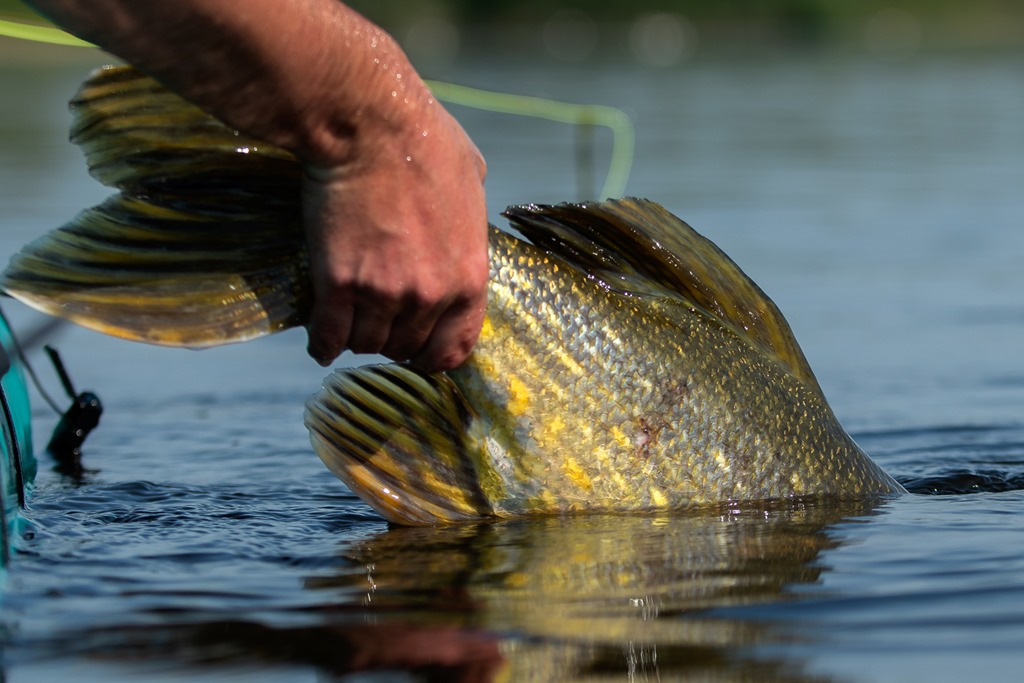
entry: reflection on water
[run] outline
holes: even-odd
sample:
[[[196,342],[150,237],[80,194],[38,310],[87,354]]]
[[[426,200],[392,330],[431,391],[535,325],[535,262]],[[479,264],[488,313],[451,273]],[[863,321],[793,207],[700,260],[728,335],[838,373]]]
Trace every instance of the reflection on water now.
[[[477,681],[662,680],[676,676],[720,680],[813,681],[797,659],[767,660],[745,651],[753,645],[784,642],[795,637],[782,625],[718,616],[710,610],[799,598],[800,587],[816,583],[826,568],[818,562],[820,552],[840,545],[829,533],[830,526],[847,517],[871,515],[875,507],[868,504],[820,505],[807,502],[765,507],[729,507],[682,515],[555,518],[438,528],[397,528],[344,546],[341,571],[307,578],[304,588],[316,594],[315,602],[292,614],[253,620],[213,620],[174,616],[175,626],[115,628],[99,632],[64,634],[70,646],[117,658],[160,655],[198,663],[264,660],[307,664],[336,675],[365,670],[411,671],[423,680]]]

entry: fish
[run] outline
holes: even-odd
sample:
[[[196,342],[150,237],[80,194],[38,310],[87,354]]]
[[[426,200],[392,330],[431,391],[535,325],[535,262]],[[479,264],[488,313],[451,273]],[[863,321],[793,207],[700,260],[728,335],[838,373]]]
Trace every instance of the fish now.
[[[861,499],[901,493],[903,487],[872,460],[840,425],[781,311],[721,249],[653,200],[626,198],[592,202],[514,206],[503,212],[510,229],[490,227],[488,307],[479,340],[470,358],[456,370],[428,375],[407,364],[391,363],[335,369],[307,404],[304,418],[315,453],[344,484],[391,523],[416,526],[543,515],[669,511],[735,502],[812,498]],[[92,176],[121,191],[22,249],[0,277],[0,289],[31,306],[111,335],[154,344],[200,348],[250,339],[305,324],[312,300],[307,251],[301,226],[300,165],[290,153],[235,131],[128,65],[97,70],[72,99],[72,140],[83,149]]]

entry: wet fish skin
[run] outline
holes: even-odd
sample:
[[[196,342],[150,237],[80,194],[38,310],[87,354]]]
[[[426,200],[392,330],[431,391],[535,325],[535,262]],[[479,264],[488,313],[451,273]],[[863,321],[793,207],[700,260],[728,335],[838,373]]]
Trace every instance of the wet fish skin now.
[[[676,509],[730,501],[825,496],[848,499],[885,495],[903,490],[841,429],[778,308],[716,247],[652,201],[632,199],[588,204],[512,208],[505,215],[532,244],[492,228],[489,305],[480,340],[468,363],[447,374],[425,375],[401,364],[337,370],[307,405],[306,422],[317,454],[350,488],[392,522],[421,525],[491,517],[515,517],[585,511],[642,511]],[[85,149],[92,173],[122,192],[38,241],[14,258],[0,282],[7,292],[38,308],[121,337],[175,346],[207,346],[243,340],[304,323],[311,299],[300,216],[297,163],[287,153],[238,135],[130,68],[106,69],[87,82],[74,102],[74,139]]]

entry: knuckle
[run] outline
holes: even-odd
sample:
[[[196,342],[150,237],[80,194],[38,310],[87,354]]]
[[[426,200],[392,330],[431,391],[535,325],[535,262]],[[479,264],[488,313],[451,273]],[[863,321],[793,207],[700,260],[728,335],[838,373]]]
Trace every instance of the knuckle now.
[[[434,309],[446,299],[447,293],[445,285],[435,277],[426,277],[409,283],[402,295],[403,302],[408,308],[420,310]]]

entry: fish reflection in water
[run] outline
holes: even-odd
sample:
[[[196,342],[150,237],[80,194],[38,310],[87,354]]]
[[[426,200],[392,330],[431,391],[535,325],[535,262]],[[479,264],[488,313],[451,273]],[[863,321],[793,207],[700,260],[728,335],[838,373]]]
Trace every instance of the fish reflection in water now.
[[[177,661],[246,663],[260,659],[314,666],[327,677],[342,677],[357,671],[403,672],[418,681],[573,681],[634,680],[815,681],[799,660],[767,660],[749,648],[788,641],[796,636],[783,623],[731,617],[728,608],[799,599],[801,586],[815,584],[826,570],[820,554],[839,545],[830,527],[847,518],[874,514],[870,503],[808,504],[793,502],[774,506],[733,506],[669,515],[640,516],[597,515],[539,518],[435,528],[396,528],[343,546],[344,570],[308,577],[304,586],[320,596],[311,607],[268,619],[191,623],[173,627],[116,629],[103,635],[104,650],[119,657],[170,655]]]

